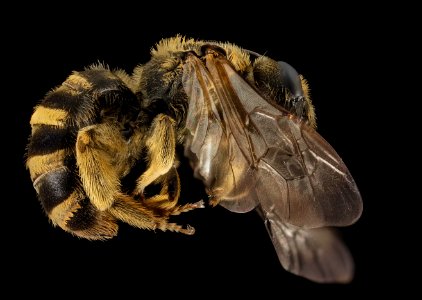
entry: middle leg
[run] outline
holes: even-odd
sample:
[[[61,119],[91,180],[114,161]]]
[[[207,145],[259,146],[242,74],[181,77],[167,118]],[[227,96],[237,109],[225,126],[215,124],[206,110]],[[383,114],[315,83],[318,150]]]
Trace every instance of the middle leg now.
[[[137,181],[134,193],[139,195],[143,194],[145,188],[170,171],[175,165],[176,140],[175,125],[175,121],[171,118],[163,114],[159,114],[153,121],[148,139],[146,141],[146,146],[148,150],[148,168],[140,177]]]

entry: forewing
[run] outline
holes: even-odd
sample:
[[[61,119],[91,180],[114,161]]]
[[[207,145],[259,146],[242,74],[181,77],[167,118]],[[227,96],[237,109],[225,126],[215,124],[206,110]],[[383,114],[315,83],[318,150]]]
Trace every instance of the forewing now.
[[[336,152],[318,133],[284,110],[269,103],[237,73],[226,59],[208,55],[206,61],[206,66],[197,58],[193,56],[186,62],[183,83],[190,102],[187,120],[187,128],[190,134],[185,145],[186,154],[192,162],[196,173],[204,181],[211,195],[222,199],[221,205],[233,211],[239,212],[248,211],[260,203],[265,213],[276,215],[278,219],[296,226],[308,228],[327,226],[342,226],[351,224],[360,216],[362,208],[361,198],[355,183],[346,166]]]
[[[189,99],[189,107],[186,124],[188,134],[185,140],[185,155],[189,158],[194,170],[194,175],[202,180],[208,189],[208,193],[214,197],[223,197],[232,201],[228,202],[231,211],[240,212],[246,212],[256,208],[258,198],[254,193],[254,187],[255,176],[251,171],[248,163],[234,140],[234,136],[227,133],[226,121],[227,115],[222,107],[216,88],[207,70],[199,59],[193,56],[188,59],[184,69],[183,84]]]
[[[270,213],[266,213],[258,209],[262,218],[264,219],[266,227],[271,239],[279,259],[283,267],[290,272],[317,282],[326,283],[347,283],[352,280],[354,273],[354,263],[350,253],[339,237],[335,229],[324,227],[325,228],[304,229],[286,223],[278,219],[278,217]]]

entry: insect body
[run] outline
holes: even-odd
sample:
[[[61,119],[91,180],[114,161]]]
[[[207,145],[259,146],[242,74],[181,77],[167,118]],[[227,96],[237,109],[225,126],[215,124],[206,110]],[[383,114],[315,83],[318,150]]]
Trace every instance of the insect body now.
[[[52,223],[80,237],[91,239],[107,239],[117,234],[117,219],[139,228],[171,230],[192,235],[194,231],[192,227],[185,228],[167,221],[170,216],[202,206],[202,202],[182,206],[177,205],[179,184],[179,180],[174,164],[174,147],[166,144],[171,131],[162,129],[173,128],[173,121],[166,116],[158,115],[151,121],[139,119],[141,104],[129,87],[129,83],[123,73],[110,71],[99,66],[72,75],[60,86],[49,93],[35,109],[31,119],[32,132],[27,153],[27,166],[40,201]],[[126,176],[137,161],[145,147],[154,152],[148,157],[153,163],[139,180],[140,184],[148,185],[156,180],[162,182],[162,189],[159,195],[146,199],[141,194],[136,201],[134,196],[121,191],[121,180]],[[141,122],[148,122],[148,128]],[[154,150],[157,146],[162,149]]]
[[[346,166],[336,152],[316,131],[316,120],[306,81],[289,65],[227,43],[198,41],[177,36],[161,41],[151,53],[151,60],[135,68],[132,76],[101,70],[90,70],[77,76],[79,85],[70,77],[62,87],[69,94],[79,91],[96,104],[84,110],[96,114],[70,119],[72,109],[59,107],[68,121],[64,127],[58,123],[61,118],[56,107],[52,114],[38,122],[38,115],[44,112],[49,97],[36,109],[31,121],[33,132],[28,152],[28,166],[44,207],[52,220],[67,230],[74,219],[62,212],[69,211],[71,216],[81,214],[77,220],[79,225],[92,219],[90,214],[81,211],[96,212],[97,218],[116,218],[142,228],[172,229],[185,232],[190,230],[166,222],[168,216],[202,206],[202,202],[180,206],[176,205],[178,194],[178,178],[175,166],[175,148],[177,143],[183,144],[185,156],[189,159],[195,176],[203,181],[212,205],[220,205],[233,212],[245,212],[256,210],[262,218],[283,267],[293,273],[318,282],[348,282],[353,276],[353,261],[350,254],[331,227],[350,225],[358,219],[362,210],[362,201],[357,187]],[[55,130],[73,130],[67,149],[62,142],[55,151],[36,156],[35,152],[47,149],[38,145],[37,140],[49,140],[53,131],[41,131],[43,126],[54,126]],[[119,182],[145,154],[150,165],[138,178],[130,195],[122,194],[118,188]],[[94,71],[107,73],[106,88],[86,88],[82,85],[96,83],[84,75]],[[86,210],[61,209],[51,213],[57,202],[66,203],[71,191],[80,197],[73,201],[74,205],[86,205]],[[145,190],[150,184],[162,184],[161,193],[150,198],[145,197]],[[70,178],[78,183],[76,189],[64,189],[63,178]],[[115,231],[114,226],[104,226],[110,230]],[[68,102],[57,101],[56,106]]]

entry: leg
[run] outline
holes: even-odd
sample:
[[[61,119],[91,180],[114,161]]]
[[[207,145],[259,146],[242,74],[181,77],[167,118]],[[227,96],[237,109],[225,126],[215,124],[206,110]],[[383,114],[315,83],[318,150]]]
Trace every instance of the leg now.
[[[185,228],[175,223],[168,223],[168,215],[161,215],[158,213],[150,210],[141,203],[126,195],[121,195],[116,201],[114,205],[109,210],[112,215],[118,219],[127,223],[132,226],[143,229],[151,229],[153,230],[158,229],[164,231],[172,231],[190,235],[194,234],[195,231],[193,227],[189,225]]]
[[[147,169],[137,181],[137,186],[135,189],[135,194],[142,194],[145,188],[161,176],[166,174],[174,167],[175,159],[176,137],[175,133],[174,122],[170,117],[160,114],[154,120],[150,132],[149,137],[146,142],[146,146],[148,150],[148,155],[149,163]]]
[[[168,223],[168,213],[164,213],[151,207],[145,206],[144,204],[121,192],[120,187],[120,179],[126,171],[122,165],[126,163],[126,154],[129,146],[121,135],[119,129],[114,127],[109,124],[100,124],[87,127],[81,130],[78,134],[76,149],[77,164],[79,168],[80,176],[84,189],[89,198],[92,205],[100,211],[107,211],[114,217],[135,227],[143,229],[155,229],[175,231],[187,234],[193,234],[194,230],[192,227],[184,228],[174,223]]]
[[[108,124],[100,124],[86,127],[80,130],[77,137],[76,150],[76,158],[81,180],[85,191],[94,206],[100,211],[104,211],[110,208],[113,204],[117,194],[120,192],[120,181],[119,174],[115,171],[119,169],[118,165],[123,163],[115,156],[119,153],[127,153],[127,146],[118,129],[113,127]]]
[[[121,135],[119,129],[114,127],[109,124],[99,124],[90,126],[82,129],[78,134],[76,148],[76,154],[77,162],[83,187],[92,205],[100,211],[108,211],[116,218],[138,228],[151,229],[156,228],[156,223],[161,222],[160,218],[155,216],[153,212],[121,192],[120,187],[120,178],[122,174],[119,174],[118,170],[124,173],[122,165],[125,163],[124,153],[127,153],[127,143]]]
[[[149,162],[148,168],[137,181],[137,185],[134,194],[143,194],[144,189],[152,183],[158,183],[163,185],[159,194],[144,200],[144,204],[148,207],[159,210],[166,215],[176,215],[198,208],[203,208],[204,204],[202,200],[195,203],[190,203],[183,205],[177,205],[180,194],[180,180],[175,165],[175,158],[176,138],[174,121],[169,117],[160,113],[154,120],[146,144],[148,150]]]
[[[161,181],[162,187],[160,194],[151,197],[144,200],[145,205],[159,209],[165,210],[170,215],[175,215],[195,209],[204,207],[204,203],[202,200],[195,203],[188,203],[184,205],[177,205],[180,194],[180,180],[179,176],[175,167],[172,167],[169,172],[160,178],[158,179]]]

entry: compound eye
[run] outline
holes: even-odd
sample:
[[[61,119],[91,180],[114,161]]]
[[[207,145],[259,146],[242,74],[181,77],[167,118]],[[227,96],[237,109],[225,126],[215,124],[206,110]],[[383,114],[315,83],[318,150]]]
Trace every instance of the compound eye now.
[[[294,97],[300,97],[304,95],[302,87],[300,78],[298,73],[292,66],[285,62],[279,60],[278,64],[280,68],[280,76],[284,86],[288,88]]]

